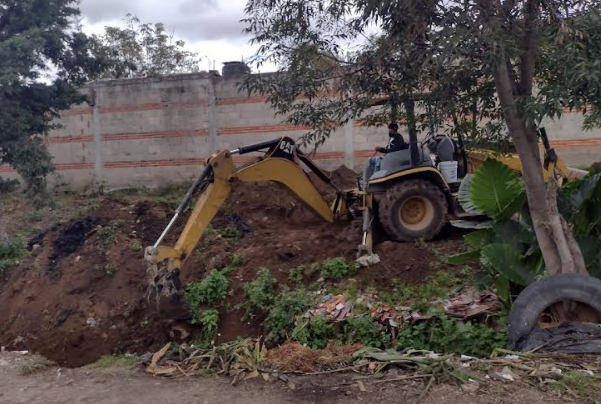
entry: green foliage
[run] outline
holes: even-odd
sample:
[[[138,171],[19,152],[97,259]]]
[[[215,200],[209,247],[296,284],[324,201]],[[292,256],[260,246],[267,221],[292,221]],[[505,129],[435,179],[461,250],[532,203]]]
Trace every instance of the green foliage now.
[[[130,244],[130,249],[137,252],[142,250],[143,249],[143,245],[141,241],[136,239],[134,240],[132,240]]]
[[[173,35],[168,33],[163,23],[152,24],[148,23],[141,24],[139,19],[128,13],[125,18],[126,28],[107,26],[103,34],[95,38],[110,49],[113,57],[122,63],[106,71],[102,77],[109,78],[116,78],[121,76],[134,77],[153,77],[162,75],[198,72],[200,60],[197,53],[186,50],[184,41],[175,39]]]
[[[442,353],[451,353],[482,357],[490,356],[495,348],[504,348],[507,344],[506,332],[491,328],[484,324],[468,322],[464,323],[456,319],[450,318],[443,314],[439,314],[435,319],[405,324],[398,334],[398,345],[399,349],[411,348],[421,350],[427,350]]]
[[[454,274],[444,271],[440,271],[433,275],[424,279],[420,284],[414,285],[408,285],[393,281],[394,287],[391,293],[379,292],[385,302],[392,304],[403,304],[419,302],[429,302],[439,298],[445,297],[449,293],[449,289],[457,285],[458,279]]]
[[[20,239],[11,239],[13,240],[0,241],[0,275],[7,269],[11,266],[17,263],[21,258],[25,256],[26,252],[25,247],[25,243]]]
[[[375,323],[373,319],[368,316],[359,316],[349,318],[344,326],[344,339],[346,343],[359,343],[367,347],[384,348],[390,341],[390,336],[386,334],[383,327]]]
[[[323,261],[321,265],[321,276],[325,279],[332,279],[336,280],[343,279],[347,278],[355,274],[360,267],[358,263],[347,264],[343,258],[334,258]]]
[[[307,346],[313,349],[324,349],[335,336],[335,331],[332,325],[328,323],[327,319],[323,316],[317,316],[308,320],[300,318],[297,318],[297,322],[291,334],[291,338],[306,346]]]
[[[32,211],[28,212],[23,215],[23,220],[24,220],[28,222],[39,222],[43,220],[43,216],[41,210],[34,208]]]
[[[67,110],[71,105],[83,103],[87,97],[77,89],[94,78],[112,63],[104,48],[73,26],[73,21],[79,14],[76,0],[43,1],[39,0],[24,0],[16,1],[0,0],[1,19],[0,28],[0,102],[0,163],[12,165],[24,180],[27,192],[37,207],[47,202],[45,190],[47,175],[53,171],[52,157],[42,139],[49,131],[58,127],[55,120],[58,116],[58,111]]]
[[[269,310],[273,303],[275,295],[275,290],[277,283],[276,279],[271,274],[267,268],[263,268],[259,270],[258,275],[254,280],[244,285],[243,288],[246,294],[249,304],[249,312],[254,312],[265,313]]]
[[[214,304],[225,299],[227,294],[227,289],[229,285],[229,282],[222,272],[216,270],[212,270],[207,277],[200,282],[190,282],[187,286],[184,297],[186,301],[194,311],[197,311],[201,305],[209,305]]]
[[[3,196],[13,192],[18,188],[19,182],[18,180],[12,179],[4,179],[0,177],[0,195]]]
[[[102,243],[105,248],[107,248],[114,243],[118,230],[123,226],[124,222],[121,220],[111,220],[107,225],[103,226],[98,230],[97,234]]]
[[[199,323],[202,325],[203,331],[203,338],[207,341],[213,341],[215,338],[217,333],[219,322],[219,312],[215,309],[204,309],[201,313],[198,319]]]
[[[267,339],[276,342],[283,340],[292,332],[295,327],[295,318],[310,308],[311,304],[311,300],[304,289],[291,290],[287,287],[283,287],[281,292],[275,299],[263,324],[265,328],[269,333]]]
[[[236,253],[236,254],[233,255],[230,262],[230,265],[235,268],[240,266],[243,264],[243,260],[242,256]]]
[[[478,167],[470,181],[470,199],[473,206],[479,211],[487,215],[495,220],[500,220],[511,217],[523,204],[525,196],[522,180],[517,176],[515,171],[497,160],[491,159],[487,159]],[[471,208],[468,203],[466,207]]]

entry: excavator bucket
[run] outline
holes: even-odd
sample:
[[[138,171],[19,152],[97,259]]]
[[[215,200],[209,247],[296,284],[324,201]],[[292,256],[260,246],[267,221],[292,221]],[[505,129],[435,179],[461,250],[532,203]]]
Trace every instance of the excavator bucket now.
[[[285,137],[241,148],[231,151],[220,151],[210,157],[204,170],[189,190],[169,223],[155,244],[144,251],[149,281],[147,296],[150,301],[154,300],[159,306],[160,310],[170,312],[172,308],[183,316],[182,306],[187,307],[183,301],[183,294],[179,273],[187,258],[192,254],[204,231],[211,222],[229,195],[232,188],[238,181],[246,182],[274,181],[284,185],[325,220],[331,222],[335,219],[335,214],[298,163],[302,162],[326,182],[331,184],[330,179],[305,156],[296,146],[294,140]],[[189,206],[195,196],[196,202],[174,247],[161,245],[167,234],[171,230],[178,219]],[[268,149],[264,156],[256,161],[236,169],[231,155],[253,152]],[[337,199],[335,206],[336,213],[346,211],[346,204]]]

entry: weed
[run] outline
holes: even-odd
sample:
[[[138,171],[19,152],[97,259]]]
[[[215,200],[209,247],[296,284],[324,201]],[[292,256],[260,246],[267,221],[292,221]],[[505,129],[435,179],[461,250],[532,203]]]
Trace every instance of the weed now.
[[[312,318],[309,320],[298,318],[295,326],[291,334],[292,338],[300,343],[313,349],[322,349],[326,347],[331,339],[333,339],[335,335],[335,331],[332,325],[329,324],[325,316],[318,316]]]
[[[303,266],[298,266],[300,267],[293,268],[289,273],[288,279],[292,284],[296,285],[300,285],[304,282],[305,274],[305,267]]]
[[[323,261],[321,268],[321,276],[325,279],[342,279],[347,278],[353,275],[360,267],[358,263],[348,264],[346,263],[343,258],[334,258]]]
[[[359,289],[358,287],[354,282],[347,287],[346,293],[349,301],[355,304],[359,296]]]
[[[117,231],[123,226],[124,222],[121,220],[112,220],[107,225],[103,226],[99,229],[97,233],[104,247],[108,247],[114,243]]]
[[[120,355],[118,356],[104,356],[89,366],[92,368],[104,369],[109,368],[125,368],[130,369],[134,368],[139,365],[139,360],[135,356],[125,355]]]
[[[369,316],[359,316],[348,319],[344,327],[344,338],[346,343],[360,343],[365,346],[369,347],[382,348],[390,343],[390,336],[386,334],[382,326],[378,325]]]
[[[580,371],[568,371],[564,373],[562,380],[566,385],[576,392],[579,397],[587,397],[592,393],[592,389],[597,385],[599,379],[596,377]]]
[[[218,233],[212,225],[207,225],[203,232],[203,235],[214,235]]]
[[[306,279],[308,279],[312,276],[320,271],[320,264],[313,264],[310,266],[306,266],[302,265],[292,269],[289,274],[288,279],[292,284],[297,285],[302,285]]]
[[[46,369],[47,368],[54,365],[53,362],[39,355],[34,355],[27,359],[20,365],[19,372],[22,375],[30,375]]]
[[[443,271],[441,271],[423,280],[425,281],[418,285],[407,285],[395,282],[392,293],[381,293],[383,300],[389,304],[410,303],[415,303],[420,304],[424,302],[429,302],[446,296],[451,288],[457,284],[458,279],[454,274]],[[426,304],[427,308],[431,305]]]
[[[41,210],[37,209],[35,209],[27,213],[22,216],[22,220],[29,222],[38,222],[42,221],[43,217]]]
[[[202,304],[213,304],[226,298],[227,290],[229,284],[228,280],[223,273],[217,270],[212,270],[206,278],[200,282],[192,282],[187,285],[185,296],[186,301],[195,312],[199,307]]]
[[[143,245],[141,241],[136,239],[134,241],[133,239],[130,245],[130,249],[137,252],[142,250],[143,249]]]
[[[279,295],[275,299],[263,324],[265,328],[269,333],[267,339],[273,341],[278,342],[284,339],[295,328],[295,317],[301,314],[311,307],[311,302],[309,297],[304,289],[291,290],[285,286]]]
[[[267,312],[273,303],[277,281],[273,277],[268,269],[263,268],[259,270],[258,275],[255,280],[245,284],[243,287],[247,297],[250,306],[247,311],[250,315],[251,312]]]
[[[235,228],[231,226],[226,227],[220,231],[220,235],[224,238],[228,238],[233,239],[239,238],[241,235],[239,231]]]
[[[496,331],[487,325],[468,322],[462,322],[456,319],[450,318],[441,313],[433,313],[437,316],[431,320],[408,324],[400,331],[398,338],[398,347],[402,349],[409,348],[432,351],[440,353],[452,353],[483,357],[489,356],[495,348],[505,347],[507,345],[506,332]]]
[[[12,240],[0,241],[0,275],[7,269],[11,266],[17,263],[26,253],[24,241],[20,239],[10,239]]]
[[[230,264],[233,267],[238,267],[242,265],[243,264],[243,260],[242,256],[236,253],[231,257]]]
[[[205,341],[214,341],[217,333],[219,321],[219,314],[217,310],[213,309],[207,309],[203,310],[198,319],[203,328],[203,336]]]

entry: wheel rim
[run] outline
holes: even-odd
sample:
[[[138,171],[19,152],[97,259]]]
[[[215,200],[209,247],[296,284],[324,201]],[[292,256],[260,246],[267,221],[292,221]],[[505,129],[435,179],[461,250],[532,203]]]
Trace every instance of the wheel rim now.
[[[434,207],[431,201],[424,197],[420,196],[414,196],[403,201],[399,210],[399,219],[402,225],[408,229],[414,231],[424,230],[430,225],[434,217]]]

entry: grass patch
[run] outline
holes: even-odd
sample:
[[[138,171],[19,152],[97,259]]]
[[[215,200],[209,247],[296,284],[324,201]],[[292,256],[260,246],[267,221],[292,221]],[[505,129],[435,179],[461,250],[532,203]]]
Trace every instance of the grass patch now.
[[[103,226],[99,229],[97,233],[102,243],[103,247],[107,248],[115,242],[116,235],[119,229],[123,226],[124,222],[121,220],[112,220],[107,225]]]
[[[130,249],[137,252],[141,251],[143,249],[143,245],[141,241],[136,239],[137,240],[132,240],[130,244]]]
[[[132,369],[138,366],[140,362],[135,356],[123,355],[118,356],[103,356],[97,361],[90,365],[88,365],[92,368],[100,369],[115,368],[119,368]]]
[[[580,397],[583,398],[587,398],[591,395],[598,384],[599,378],[580,371],[566,371],[563,376],[562,381]]]
[[[449,317],[442,313],[432,313],[436,316],[428,320],[405,324],[399,333],[397,346],[400,350],[408,348],[420,350],[434,351],[440,353],[453,353],[459,355],[463,354],[478,357],[488,357],[497,348],[505,348],[508,342],[506,330],[495,330],[485,324],[460,321]]]
[[[52,361],[40,355],[34,355],[29,358],[25,360],[23,364],[20,365],[19,370],[20,375],[31,375],[38,372],[42,371],[50,367],[56,365]]]
[[[23,240],[19,239],[10,239],[12,240],[0,241],[0,275],[7,269],[11,266],[19,262],[20,259],[26,255],[25,244]]]
[[[444,271],[440,271],[424,280],[424,282],[418,285],[406,285],[398,282],[394,282],[394,289],[390,292],[381,292],[380,295],[385,302],[391,304],[420,304],[425,303],[425,307],[429,307],[429,302],[436,299],[446,297],[450,290],[459,284],[459,280],[455,274]]]

